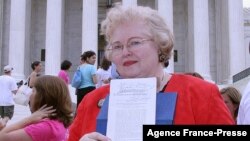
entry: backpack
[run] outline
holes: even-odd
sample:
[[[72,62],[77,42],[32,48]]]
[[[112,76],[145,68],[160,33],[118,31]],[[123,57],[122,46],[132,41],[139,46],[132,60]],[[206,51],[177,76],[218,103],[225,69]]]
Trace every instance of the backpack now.
[[[81,85],[82,78],[82,74],[80,70],[80,67],[78,67],[78,68],[74,74],[73,78],[71,83],[72,87],[77,88],[79,88]]]

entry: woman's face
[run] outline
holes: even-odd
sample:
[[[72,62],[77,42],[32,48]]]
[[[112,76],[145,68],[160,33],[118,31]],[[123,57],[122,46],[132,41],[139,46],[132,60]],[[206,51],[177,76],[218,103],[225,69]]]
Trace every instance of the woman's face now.
[[[223,94],[222,96],[225,103],[230,111],[232,116],[234,117],[235,110],[238,108],[236,106],[227,94]]]
[[[159,63],[158,54],[158,49],[155,42],[148,36],[146,36],[150,34],[149,33],[148,29],[142,22],[138,21],[128,23],[124,23],[116,27],[113,32],[111,36],[111,42],[110,42],[112,47],[111,54],[111,60],[116,66],[118,71],[122,78],[129,78],[152,77],[156,75],[157,71],[159,71],[161,64]],[[115,53],[113,48],[120,48],[120,46],[123,46],[123,49]]]
[[[90,64],[94,65],[96,61],[96,55],[94,55],[92,56],[88,58],[87,57],[87,62]]]
[[[39,65],[35,66],[35,70],[38,72],[40,72],[42,69],[42,64],[40,62]]]

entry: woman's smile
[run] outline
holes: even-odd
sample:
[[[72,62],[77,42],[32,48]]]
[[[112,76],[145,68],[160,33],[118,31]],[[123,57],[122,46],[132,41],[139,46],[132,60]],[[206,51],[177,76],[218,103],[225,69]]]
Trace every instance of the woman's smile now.
[[[123,66],[130,66],[138,62],[136,61],[125,61],[123,64]]]

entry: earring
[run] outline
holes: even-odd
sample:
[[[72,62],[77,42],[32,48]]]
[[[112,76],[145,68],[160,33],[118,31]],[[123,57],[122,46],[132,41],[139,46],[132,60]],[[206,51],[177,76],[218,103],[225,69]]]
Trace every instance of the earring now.
[[[159,54],[159,62],[165,62],[167,60],[167,56],[165,55],[161,52]]]

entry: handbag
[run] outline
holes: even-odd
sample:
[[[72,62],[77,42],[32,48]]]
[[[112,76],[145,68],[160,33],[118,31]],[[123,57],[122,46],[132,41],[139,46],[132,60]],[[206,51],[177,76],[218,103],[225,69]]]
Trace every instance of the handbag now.
[[[29,100],[31,93],[32,95],[32,90],[27,84],[26,82],[25,84],[21,85],[17,91],[17,92],[13,97],[13,99],[15,103],[20,105],[27,106],[29,104]]]
[[[71,87],[78,88],[81,86],[82,77],[82,74],[80,70],[80,67],[79,67],[74,74],[71,84],[73,86]]]

